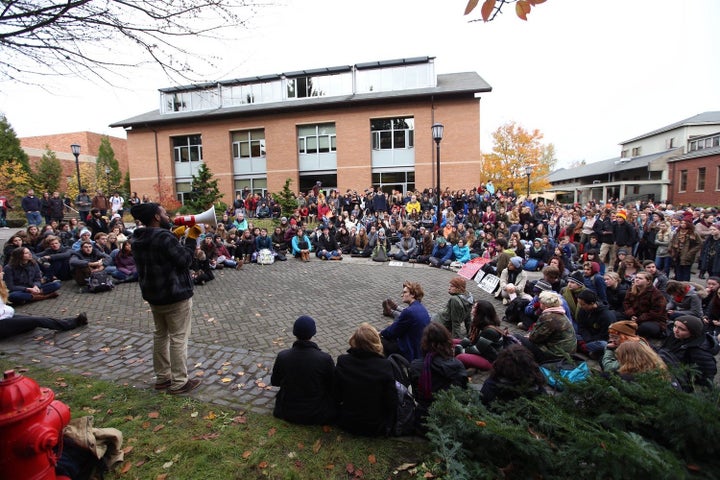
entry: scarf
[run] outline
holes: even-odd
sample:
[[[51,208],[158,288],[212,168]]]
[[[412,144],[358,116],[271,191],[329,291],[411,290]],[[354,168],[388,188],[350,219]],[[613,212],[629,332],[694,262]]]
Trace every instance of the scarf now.
[[[419,388],[418,394],[420,399],[430,401],[432,398],[432,380],[431,365],[435,354],[431,352],[424,356],[423,367],[419,381]]]
[[[688,292],[690,291],[691,287],[689,284],[684,287],[684,291],[677,294],[673,297],[674,302],[678,305],[682,301]]]

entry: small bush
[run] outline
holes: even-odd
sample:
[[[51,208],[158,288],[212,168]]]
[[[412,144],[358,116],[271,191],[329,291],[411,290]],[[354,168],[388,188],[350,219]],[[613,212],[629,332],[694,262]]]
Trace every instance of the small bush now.
[[[720,467],[720,444],[714,440],[720,435],[720,421],[717,408],[720,397],[718,390],[689,394],[675,390],[656,376],[641,376],[631,383],[614,376],[609,378],[595,377],[584,383],[568,385],[565,393],[555,396],[543,396],[532,400],[524,399],[487,408],[480,403],[477,392],[450,391],[440,394],[431,409],[428,419],[429,437],[438,456],[444,460],[436,473],[448,479],[542,478],[547,479],[627,479],[648,478],[661,479],[714,478]]]

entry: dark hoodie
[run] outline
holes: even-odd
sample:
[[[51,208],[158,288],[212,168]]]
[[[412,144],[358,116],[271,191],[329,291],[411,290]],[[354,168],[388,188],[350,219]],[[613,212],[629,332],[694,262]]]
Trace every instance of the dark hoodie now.
[[[143,298],[152,305],[168,305],[193,297],[193,284],[189,270],[192,263],[196,240],[187,238],[183,246],[170,230],[162,228],[140,227],[133,232],[133,255],[135,259],[139,276],[139,282]]]
[[[418,405],[418,418],[424,417],[433,400],[434,394],[440,391],[446,390],[454,386],[458,386],[466,389],[468,381],[468,374],[463,364],[455,358],[443,358],[437,354],[426,354],[424,357],[413,360],[410,365],[409,374]],[[426,361],[429,361],[431,380],[430,382],[431,390],[429,397],[422,393],[420,383]]]
[[[578,333],[586,343],[596,341],[608,341],[608,327],[617,320],[615,316],[606,303],[599,303],[597,307],[589,312],[579,307],[576,320],[578,328]]]
[[[715,356],[720,350],[717,340],[710,333],[703,333],[698,337],[682,340],[676,338],[672,333],[668,337],[660,349],[670,351],[680,363],[699,370],[699,374],[692,374],[694,378],[694,384],[701,386],[712,386],[715,377],[717,373],[717,367]]]

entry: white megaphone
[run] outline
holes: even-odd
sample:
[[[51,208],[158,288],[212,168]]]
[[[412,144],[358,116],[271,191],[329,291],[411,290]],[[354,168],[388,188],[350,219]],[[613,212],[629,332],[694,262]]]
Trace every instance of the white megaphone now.
[[[207,224],[217,227],[217,222],[214,205],[211,208],[197,215],[176,216],[173,222],[175,226],[193,226],[199,224]]]

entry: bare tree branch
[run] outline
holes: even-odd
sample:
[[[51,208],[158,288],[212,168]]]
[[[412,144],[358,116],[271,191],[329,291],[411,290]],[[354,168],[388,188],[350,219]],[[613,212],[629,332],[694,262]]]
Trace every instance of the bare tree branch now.
[[[86,78],[94,78],[111,83],[107,76],[124,76],[127,67],[135,67],[149,63],[158,64],[169,77],[186,82],[198,81],[202,72],[212,65],[213,57],[185,46],[199,43],[190,40],[196,38],[220,38],[225,34],[245,25],[257,8],[268,4],[254,3],[259,0],[4,0],[0,12],[0,80],[12,80],[33,84],[41,77],[49,75],[74,75]]]

